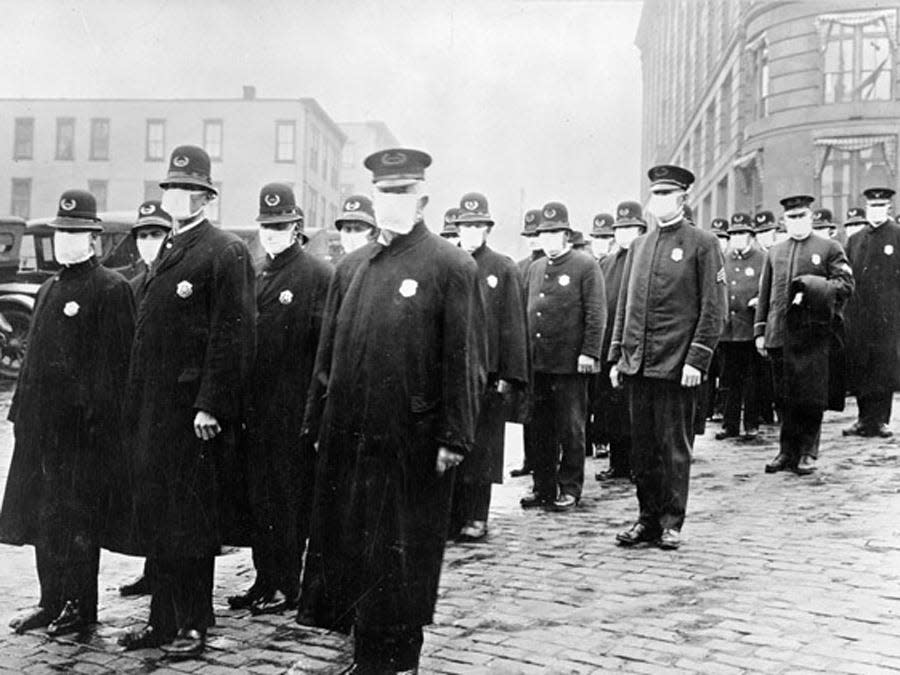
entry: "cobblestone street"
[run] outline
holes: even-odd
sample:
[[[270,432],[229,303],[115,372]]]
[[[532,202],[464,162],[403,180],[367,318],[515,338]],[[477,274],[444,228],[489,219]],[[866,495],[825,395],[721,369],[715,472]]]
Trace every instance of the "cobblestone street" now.
[[[427,631],[421,671],[447,673],[861,673],[900,672],[900,468],[897,442],[842,438],[839,431],[855,418],[855,406],[843,413],[826,415],[819,475],[803,479],[791,474],[764,475],[762,469],[775,450],[777,429],[767,428],[762,440],[752,443],[714,441],[715,424],[697,441],[684,543],[677,553],[652,548],[624,549],[614,546],[614,534],[633,521],[637,505],[631,484],[620,481],[602,489],[592,476],[606,461],[588,460],[586,493],[578,510],[564,515],[520,510],[517,500],[531,479],[514,479],[496,490],[488,543],[448,547],[436,621]],[[100,577],[100,624],[93,634],[76,639],[48,639],[39,632],[16,637],[5,626],[12,614],[36,604],[38,591],[31,548],[0,547],[0,667],[11,672],[166,672],[219,673],[334,672],[350,660],[349,644],[341,637],[298,627],[291,616],[259,618],[227,609],[226,596],[248,586],[252,579],[249,551],[239,550],[218,558],[216,581],[217,626],[211,630],[208,650],[203,659],[166,663],[157,649],[125,653],[114,642],[123,629],[140,624],[148,612],[148,598],[120,599],[115,589],[141,571],[141,560],[103,553]],[[12,447],[11,428],[4,421],[0,439],[0,468],[4,484]],[[521,429],[509,427],[507,467],[520,464]],[[5,421],[10,396],[8,385],[2,394],[0,412]]]

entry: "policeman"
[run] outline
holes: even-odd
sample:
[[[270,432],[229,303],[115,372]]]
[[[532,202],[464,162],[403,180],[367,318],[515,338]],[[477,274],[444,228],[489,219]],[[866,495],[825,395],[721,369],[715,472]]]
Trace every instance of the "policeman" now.
[[[573,230],[571,236],[570,243],[572,250],[584,252],[587,245],[584,235],[584,233],[579,230]]]
[[[861,207],[853,207],[847,210],[847,217],[845,223],[845,230],[848,243],[851,236],[863,230],[867,223],[865,209]]]
[[[723,218],[714,218],[711,222],[710,227],[710,231],[716,236],[721,249],[723,253],[727,250],[731,236],[728,219]]]
[[[867,226],[849,240],[847,252],[857,285],[857,292],[848,304],[847,312],[850,391],[856,396],[859,410],[857,423],[845,430],[844,434],[886,438],[893,435],[888,426],[891,415],[893,392],[900,390],[900,356],[897,351],[900,340],[900,283],[900,227],[891,214],[892,189],[875,187],[865,190]]]
[[[528,382],[528,345],[523,286],[517,265],[509,258],[492,250],[486,242],[494,226],[485,196],[478,193],[466,193],[461,199],[455,222],[459,229],[460,247],[475,258],[485,303],[487,338],[487,388],[482,397],[474,447],[463,462],[455,483],[454,510],[461,515],[462,528],[450,534],[458,534],[458,541],[475,542],[486,537],[492,483],[502,484],[505,421],[511,392],[524,390]]]
[[[456,220],[459,212],[459,208],[453,207],[445,211],[443,227],[439,235],[444,238],[456,246],[460,246],[459,229]]]
[[[632,437],[630,417],[626,398],[621,388],[612,388],[609,376],[613,364],[607,358],[609,351],[628,250],[637,237],[645,233],[647,228],[640,204],[634,201],[624,201],[617,206],[613,228],[616,246],[615,251],[599,263],[604,277],[607,306],[607,322],[601,354],[603,363],[600,375],[603,385],[600,407],[606,421],[605,427],[609,438],[609,469],[594,475],[600,481],[631,477],[630,456],[632,449]]]
[[[480,398],[484,391],[486,336],[477,265],[471,256],[428,230],[422,215],[428,199],[423,179],[432,159],[422,151],[399,148],[375,152],[364,161],[374,181],[373,205],[380,232],[377,245],[361,249],[340,260],[330,291],[310,395],[327,389],[321,416],[312,408],[310,433],[318,436],[317,481],[309,552],[304,573],[304,613],[297,619],[323,627],[348,632],[352,626],[355,638],[354,673],[416,670],[423,639],[422,627],[432,622],[448,525],[454,468],[473,447]]]
[[[254,367],[250,375],[246,421],[245,452],[252,525],[252,548],[256,579],[248,592],[228,599],[232,608],[249,607],[252,614],[274,614],[296,607],[312,499],[314,464],[314,448],[309,444],[298,445],[310,379],[312,374],[326,297],[333,272],[330,264],[303,251],[303,214],[289,185],[274,183],[264,185],[259,194],[259,238],[267,258],[257,277],[257,347]],[[356,214],[362,210],[362,204],[345,199],[344,210]]]
[[[753,220],[754,224],[755,240],[757,244],[761,247],[763,251],[766,251],[774,245],[775,241],[775,230],[776,226],[774,216],[771,211],[758,211],[754,216]]]
[[[758,301],[759,280],[766,254],[754,244],[753,227],[749,213],[736,213],[732,216],[729,231],[731,238],[726,254],[725,276],[729,294],[728,318],[717,349],[723,358],[723,385],[727,391],[722,431],[715,435],[718,440],[739,436],[742,406],[745,438],[753,441],[758,435],[758,421],[756,385],[759,381],[760,358],[755,348],[753,330],[755,307]]]
[[[759,370],[759,376],[756,387],[757,397],[756,407],[759,415],[759,422],[767,424],[773,424],[775,420],[774,411],[775,404],[774,383],[774,376],[770,360],[766,358],[758,360]],[[756,242],[765,253],[775,244],[775,236],[776,224],[774,215],[771,211],[765,210],[755,213],[754,220]]]
[[[783,242],[788,240],[789,238],[785,222],[784,216],[782,215],[777,222],[774,236],[774,240],[776,244]]]
[[[121,491],[126,468],[121,459],[121,396],[127,376],[128,356],[134,329],[133,298],[127,280],[99,264],[95,255],[96,239],[101,228],[93,195],[81,190],[67,190],[59,199],[56,219],[52,220],[54,253],[61,270],[39,287],[31,326],[27,353],[8,416],[14,427],[15,443],[0,516],[0,542],[16,545],[33,544],[41,594],[38,608],[14,619],[10,625],[18,633],[45,626],[50,636],[78,632],[97,621],[97,580],[100,545],[119,551],[122,540],[114,541],[108,523],[127,495]]]
[[[633,447],[632,464],[641,515],[633,526],[616,537],[621,546],[656,541],[661,548],[677,549],[686,509],[697,389],[710,364],[726,314],[723,259],[716,236],[684,221],[682,208],[695,175],[683,168],[664,164],[649,170],[651,196],[648,207],[656,216],[659,226],[635,241],[629,249],[608,359],[615,363],[609,375],[615,387],[624,376],[631,414]]]
[[[836,230],[836,225],[832,222],[833,218],[831,210],[826,208],[818,208],[813,210],[813,234],[825,238],[832,238]]]
[[[342,247],[345,253],[351,253],[374,240],[377,231],[371,199],[363,195],[352,195],[345,198],[342,205],[342,212],[335,221],[335,227],[339,233]]]
[[[606,317],[606,298],[602,274],[593,258],[570,248],[571,228],[566,207],[558,202],[550,202],[543,207],[537,232],[546,258],[538,259],[529,269],[526,283],[528,322],[532,346],[533,384],[534,397],[532,423],[536,433],[533,490],[520,501],[522,508],[544,507],[564,511],[574,508],[580,499],[584,482],[587,406],[587,375],[597,373]]]
[[[592,222],[592,228],[590,234],[591,244],[591,251],[598,262],[602,261],[604,258],[612,253],[612,249],[615,239],[613,224],[614,218],[611,214],[605,213],[600,213],[595,216]]]
[[[772,358],[777,393],[781,402],[780,453],[764,467],[767,474],[789,469],[801,476],[815,472],[823,413],[826,408],[842,409],[845,392],[833,359],[840,356],[835,341],[835,331],[840,321],[843,304],[854,290],[853,275],[842,248],[836,241],[813,236],[810,204],[815,200],[806,194],[782,198],[786,227],[790,240],[775,245],[768,253],[761,277],[754,329],[756,346],[761,355]]]
[[[148,625],[119,638],[126,650],[162,645],[165,654],[178,659],[203,652],[207,627],[212,622],[211,609],[214,558],[231,526],[226,509],[232,505],[234,494],[224,498],[236,481],[235,435],[243,414],[244,389],[254,350],[255,334],[254,274],[248,249],[238,237],[212,225],[205,217],[205,207],[219,194],[211,181],[209,156],[198,146],[175,147],[163,182],[162,208],[173,217],[173,235],[149,273],[139,310],[130,367],[126,411],[131,437],[127,446],[135,472],[136,525],[135,536],[139,553],[154,558],[159,576],[153,591]]]
[[[609,453],[609,440],[607,428],[610,422],[605,401],[608,397],[610,387],[608,377],[604,374],[605,356],[608,344],[605,349],[601,349],[601,357],[600,372],[589,379],[589,419],[586,455],[605,459]],[[609,255],[614,244],[613,215],[601,213],[594,217],[590,234],[591,252],[599,264]],[[611,332],[612,320],[607,320],[606,334]],[[607,281],[606,288],[607,295],[610,291]]]

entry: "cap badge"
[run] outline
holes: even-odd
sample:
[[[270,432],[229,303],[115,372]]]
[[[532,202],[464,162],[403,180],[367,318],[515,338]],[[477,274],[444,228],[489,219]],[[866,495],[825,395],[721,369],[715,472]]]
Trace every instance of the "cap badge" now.
[[[80,309],[80,307],[78,303],[74,301],[68,301],[64,306],[63,311],[65,315],[69,317],[73,317],[77,315]]]
[[[353,200],[345,202],[344,211],[357,211],[360,207],[360,202]]]
[[[811,255],[811,262],[815,265],[817,265],[821,264],[821,257],[819,254],[815,253]]]
[[[683,249],[677,247],[672,250],[671,259],[676,262],[680,262],[683,259],[684,255]]]
[[[154,213],[156,209],[155,210],[155,205],[151,204],[145,204],[139,208],[140,214],[145,215],[149,215]]]
[[[266,204],[270,207],[274,207],[280,204],[281,200],[281,196],[275,193],[272,193],[265,195],[264,200]]]
[[[287,289],[280,293],[279,298],[279,302],[283,305],[287,305],[291,303],[293,299],[293,294],[291,290]]]
[[[547,218],[553,218],[557,215],[557,211],[553,208],[549,208],[544,211],[543,215]]]
[[[418,286],[418,282],[416,280],[407,278],[403,280],[399,288],[399,292],[402,297],[409,298],[415,295],[417,291]]]
[[[756,217],[756,221],[761,223],[765,221],[765,217],[761,215],[760,215]]]
[[[655,174],[658,178],[659,177],[665,176],[669,174],[669,172],[668,168],[664,167],[660,167],[656,170]]]
[[[628,214],[628,209],[626,208],[621,208],[620,210],[619,208],[618,214],[621,216],[627,216]]]
[[[894,250],[894,248],[891,244],[887,244],[884,248],[884,253],[889,256],[893,254]]]
[[[76,199],[61,199],[60,204],[60,208],[64,211],[70,211],[74,210],[77,205]]]
[[[558,281],[559,285],[565,287],[569,285],[571,281],[570,276],[566,274],[564,274],[559,277]]]
[[[525,216],[525,220],[528,224],[529,223],[533,222],[535,218],[534,214],[529,213]]]
[[[463,203],[464,208],[470,211],[473,211],[477,209],[479,204],[476,200],[468,200]]]
[[[498,284],[498,279],[494,274],[490,275],[486,278],[487,283],[490,288],[496,288]]]
[[[176,289],[176,293],[180,298],[185,299],[189,298],[193,292],[193,286],[190,282],[186,280],[181,280],[177,285]]]
[[[396,166],[404,164],[407,160],[407,157],[405,153],[399,152],[392,153],[388,152],[381,156],[381,164],[385,166]]]
[[[178,168],[182,168],[186,167],[189,163],[189,157],[182,155],[180,155],[173,158],[172,162],[173,166]]]

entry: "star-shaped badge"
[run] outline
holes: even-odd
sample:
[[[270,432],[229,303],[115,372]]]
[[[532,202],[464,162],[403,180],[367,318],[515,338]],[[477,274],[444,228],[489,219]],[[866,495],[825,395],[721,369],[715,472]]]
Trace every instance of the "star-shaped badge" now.
[[[569,285],[571,281],[570,276],[566,274],[564,274],[560,276],[558,281],[559,285],[565,287]]]
[[[79,313],[80,307],[78,303],[74,301],[68,301],[64,306],[63,311],[66,316],[70,317],[74,317]]]
[[[279,297],[279,302],[283,305],[287,305],[291,303],[294,297],[292,291],[288,289],[282,291]]]
[[[404,279],[400,285],[399,292],[403,297],[408,298],[413,296],[417,293],[418,283],[415,279]]]
[[[185,299],[191,296],[193,292],[193,286],[190,282],[186,280],[181,280],[178,284],[176,288],[176,293],[180,298]]]
[[[683,249],[675,247],[672,251],[671,255],[671,259],[676,262],[680,262],[683,258],[684,253]]]
[[[486,279],[487,284],[491,288],[496,288],[498,284],[498,279],[495,275],[491,274]]]

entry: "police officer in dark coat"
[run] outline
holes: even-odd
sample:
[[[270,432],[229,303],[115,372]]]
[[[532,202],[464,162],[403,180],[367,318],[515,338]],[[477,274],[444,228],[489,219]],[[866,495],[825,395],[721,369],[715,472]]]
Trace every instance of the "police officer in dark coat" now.
[[[545,507],[560,511],[574,509],[581,497],[584,479],[587,411],[587,376],[597,372],[606,320],[606,299],[603,279],[598,266],[591,256],[570,249],[569,240],[572,232],[565,205],[551,201],[543,207],[538,231],[541,248],[547,255],[530,266],[526,283],[528,323],[531,345],[533,373],[533,395],[532,424],[536,434],[533,490],[519,501],[523,508]]]
[[[201,653],[210,616],[214,558],[230,525],[224,513],[236,497],[222,486],[234,484],[234,477],[224,466],[235,464],[235,435],[242,416],[246,379],[253,357],[255,333],[254,275],[249,252],[240,238],[212,226],[204,216],[204,206],[218,195],[211,181],[209,156],[199,147],[182,145],[173,151],[163,189],[162,207],[174,218],[173,236],[150,271],[138,313],[126,402],[127,422],[131,435],[129,449],[135,469],[135,553],[154,557],[159,575],[152,592],[149,625],[120,638],[127,650],[159,645],[173,658]]]
[[[615,318],[620,294],[628,251],[635,239],[646,232],[647,226],[640,204],[634,201],[624,201],[617,206],[615,220],[612,226],[616,245],[615,251],[600,262],[601,271],[604,277],[607,306],[607,321],[601,353],[602,367],[598,383],[603,393],[599,406],[606,421],[606,430],[609,440],[609,469],[596,474],[595,478],[600,481],[631,477],[630,456],[632,449],[632,436],[630,415],[626,397],[621,387],[613,388],[609,375],[613,364],[607,358],[611,344]]]
[[[726,397],[722,431],[715,435],[718,440],[740,436],[741,410],[743,415],[745,439],[750,440],[758,437],[757,386],[760,376],[760,357],[755,348],[753,331],[755,307],[758,302],[759,281],[766,255],[754,242],[754,231],[750,215],[745,213],[734,213],[728,230],[731,237],[726,254],[725,274],[728,293],[728,318],[717,348],[723,360],[723,385],[726,390]]]
[[[474,447],[462,464],[457,476],[454,493],[454,510],[463,526],[450,534],[458,534],[457,540],[463,542],[481,541],[486,536],[492,483],[502,484],[503,476],[505,423],[509,415],[513,391],[522,392],[527,386],[529,377],[528,344],[523,285],[516,262],[488,247],[487,239],[494,225],[486,198],[480,193],[467,193],[461,198],[455,221],[459,231],[461,248],[472,255],[478,267],[478,275],[485,303],[487,338],[487,387],[481,401]]]
[[[335,228],[339,233],[342,247],[345,253],[351,253],[373,241],[377,234],[377,230],[372,203],[368,196],[358,195],[351,195],[344,199],[342,213],[335,221]]]
[[[847,216],[844,225],[846,235],[848,244],[844,246],[846,251],[848,247],[850,239],[853,235],[864,230],[868,224],[865,209],[861,207],[851,207],[847,212]]]
[[[725,397],[726,393],[723,382],[723,371],[724,361],[720,347],[718,344],[705,377],[698,388],[697,399],[697,413],[695,417],[695,435],[704,435],[707,418],[713,420],[720,419],[723,415]],[[731,235],[728,233],[729,221],[724,218],[714,218],[710,225],[710,231],[717,237],[723,256],[729,245]],[[727,289],[723,291],[727,297]]]
[[[61,270],[39,287],[29,335],[29,346],[8,417],[14,425],[15,443],[0,516],[0,543],[34,546],[41,593],[39,608],[14,619],[10,625],[18,633],[46,625],[51,636],[75,632],[97,621],[97,580],[100,546],[118,548],[121,543],[110,517],[121,504],[121,486],[127,470],[121,458],[121,393],[124,389],[134,325],[133,299],[126,279],[99,264],[94,254],[94,239],[101,230],[93,195],[79,189],[63,192],[54,222],[54,253]]]
[[[774,376],[770,359],[762,358],[759,362],[759,378],[756,385],[757,399],[756,406],[760,423],[771,424],[775,422],[775,412],[776,403],[774,389]],[[755,240],[765,254],[775,243],[775,236],[776,224],[774,215],[770,210],[758,211],[754,216]]]
[[[228,599],[231,608],[250,608],[252,614],[272,614],[296,607],[309,523],[315,462],[313,445],[299,442],[305,406],[316,353],[326,297],[332,274],[332,265],[303,251],[303,214],[289,185],[274,183],[263,186],[259,196],[259,238],[267,258],[257,277],[256,360],[249,380],[244,453],[253,526],[252,545],[256,579],[248,592]],[[344,200],[344,212],[350,209],[351,215],[360,209],[359,201]]]
[[[431,157],[417,150],[389,149],[370,155],[364,163],[374,175],[373,203],[381,233],[377,241],[340,260],[330,289],[310,397],[322,403],[315,496],[309,552],[304,575],[301,621],[331,629],[355,632],[355,672],[390,672],[416,669],[423,638],[422,627],[432,621],[448,525],[454,467],[473,449],[479,400],[484,390],[486,340],[484,314],[476,264],[472,257],[428,230],[421,216],[427,200],[422,181]],[[307,416],[315,423],[318,407],[312,405]],[[325,400],[318,394],[325,382]]]
[[[459,229],[456,220],[459,210],[457,207],[452,207],[445,212],[444,216],[443,227],[439,235],[453,244],[459,246]]]
[[[525,240],[529,249],[529,255],[517,262],[520,271],[523,279],[527,279],[528,268],[535,261],[545,257],[545,253],[540,247],[540,242],[537,231],[540,221],[541,209],[533,209],[527,211],[524,216],[523,230],[521,231],[521,235]]]
[[[624,375],[631,415],[633,449],[631,467],[636,483],[641,516],[632,528],[617,535],[618,543],[628,546],[656,540],[661,548],[677,549],[687,504],[697,388],[710,365],[727,309],[724,291],[724,261],[715,235],[690,225],[683,217],[683,205],[694,176],[690,171],[676,166],[663,165],[650,168],[651,196],[648,207],[657,217],[658,227],[636,240],[629,249],[608,359],[616,364],[610,371],[611,382],[617,386]]]
[[[900,226],[892,217],[890,211],[894,190],[887,188],[870,188],[864,191],[868,225],[848,240],[847,253],[858,288],[847,306],[848,344],[850,391],[856,396],[859,410],[858,420],[844,434],[886,438],[893,435],[888,426],[891,413],[893,392],[900,390]]]
[[[601,358],[600,372],[589,379],[589,391],[587,440],[586,455],[607,458],[609,451],[609,443],[608,426],[610,422],[605,404],[610,388],[608,376],[604,376],[603,371],[606,358]],[[591,253],[599,265],[610,255],[614,245],[613,215],[601,212],[594,217],[590,234]],[[612,322],[607,320],[606,334],[611,332]],[[608,298],[609,292],[608,282],[605,286]],[[605,353],[601,349],[601,356]]]
[[[842,308],[854,287],[853,273],[842,248],[835,240],[813,236],[810,204],[815,200],[804,194],[781,199],[789,239],[769,249],[761,277],[754,329],[756,346],[760,353],[771,358],[775,375],[776,391],[782,406],[779,454],[764,467],[767,474],[789,469],[804,476],[815,471],[823,413],[826,408],[843,409],[844,385],[836,376],[840,374],[837,359],[842,357],[838,343]]]

